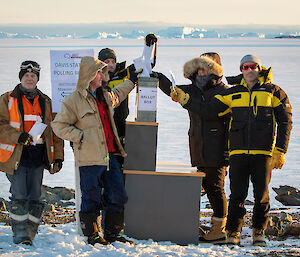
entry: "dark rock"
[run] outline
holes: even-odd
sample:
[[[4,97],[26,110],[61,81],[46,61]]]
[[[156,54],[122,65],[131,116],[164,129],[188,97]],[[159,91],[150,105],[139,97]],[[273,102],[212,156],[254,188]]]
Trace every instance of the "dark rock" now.
[[[61,202],[59,206],[64,207],[71,206],[75,206],[75,202],[72,202],[69,201],[65,202]]]
[[[286,186],[281,186],[278,188],[272,188],[277,194],[278,195],[274,198],[286,206],[300,206],[300,193],[298,189],[290,186],[284,185]]]
[[[293,222],[293,218],[290,214],[283,212],[280,213],[280,218],[283,223],[286,224],[291,224]]]
[[[6,205],[6,201],[2,198],[0,198],[0,211],[7,211]]]
[[[75,190],[73,189],[69,189],[65,187],[56,187],[52,188],[44,185],[42,187],[42,192],[46,192],[50,195],[53,194],[57,196],[57,199],[62,200],[70,200],[75,198]]]
[[[294,223],[286,225],[285,229],[284,230],[283,236],[291,236],[300,237],[300,224],[298,223]]]
[[[265,234],[268,236],[278,236],[282,233],[283,229],[282,227],[282,223],[279,217],[273,216],[274,217],[269,217],[267,227],[265,231]]]
[[[5,199],[0,197],[0,211],[8,211],[10,206],[10,202],[5,200]]]

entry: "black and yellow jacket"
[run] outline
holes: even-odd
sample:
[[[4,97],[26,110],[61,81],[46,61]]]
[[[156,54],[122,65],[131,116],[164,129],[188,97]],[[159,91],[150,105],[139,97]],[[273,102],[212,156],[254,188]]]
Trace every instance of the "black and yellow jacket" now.
[[[206,104],[199,99],[191,98],[183,107],[187,109],[195,111],[203,115],[212,117],[217,115],[222,116],[231,113],[231,117],[229,129],[229,145],[230,155],[241,154],[261,154],[271,156],[274,148],[278,151],[286,153],[288,146],[292,124],[292,117],[291,106],[288,98],[286,94],[279,86],[272,84],[272,69],[263,69],[260,73],[259,80],[250,91],[242,75],[234,77],[227,77],[228,84],[235,85],[225,90],[223,94],[216,95],[210,103]]]
[[[126,97],[126,98],[118,107],[114,109],[114,119],[118,132],[119,137],[122,139],[125,135],[125,122],[127,117],[129,113],[128,102],[128,97]],[[119,63],[117,63],[116,69],[114,73],[109,73],[110,79],[108,83],[108,85],[111,89],[119,85],[125,81],[126,80],[130,78],[130,74],[129,70],[130,68],[133,64],[129,66],[126,69],[126,61]]]

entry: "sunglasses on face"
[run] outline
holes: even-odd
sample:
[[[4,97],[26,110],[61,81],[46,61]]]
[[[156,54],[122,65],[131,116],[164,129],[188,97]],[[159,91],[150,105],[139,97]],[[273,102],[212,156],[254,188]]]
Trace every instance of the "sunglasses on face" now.
[[[27,64],[22,64],[20,67],[20,69],[26,69],[24,70],[31,69],[34,71],[39,72],[41,69],[39,65],[38,64],[34,65],[31,63]]]
[[[254,70],[258,70],[259,68],[257,64],[249,64],[247,65],[242,65],[241,67],[241,71],[244,70],[250,70],[248,69]]]

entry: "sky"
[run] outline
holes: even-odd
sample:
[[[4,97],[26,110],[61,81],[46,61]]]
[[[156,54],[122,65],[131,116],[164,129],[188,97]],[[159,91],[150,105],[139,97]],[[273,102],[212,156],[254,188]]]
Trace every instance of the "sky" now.
[[[138,21],[149,22],[160,22],[178,24],[205,24],[203,25],[237,24],[300,25],[300,0],[290,0],[286,1],[278,0],[216,0],[212,1],[190,0],[179,1],[171,0],[152,0],[148,1],[140,0],[110,0],[108,1],[98,0],[10,0],[0,0],[0,24],[57,24],[90,23],[125,22],[134,22]]]

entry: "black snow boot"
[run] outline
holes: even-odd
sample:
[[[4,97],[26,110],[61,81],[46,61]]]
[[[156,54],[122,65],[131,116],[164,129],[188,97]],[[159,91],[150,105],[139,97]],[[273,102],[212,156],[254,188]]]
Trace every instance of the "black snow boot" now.
[[[109,243],[99,235],[99,231],[97,222],[98,216],[96,213],[87,213],[79,212],[80,222],[81,227],[83,234],[83,235],[88,237],[88,244],[94,245],[97,243],[104,245],[106,245]]]
[[[111,243],[117,241],[117,242],[128,243],[134,245],[134,242],[125,238],[126,237],[121,236],[120,233],[123,230],[124,226],[124,212],[121,213],[109,211],[105,211],[104,224],[104,236],[105,240]]]
[[[29,205],[28,225],[28,234],[31,240],[33,240],[38,231],[38,229],[40,222],[41,217],[43,212],[44,206],[44,204],[39,202],[30,202]]]
[[[12,229],[13,235],[13,242],[16,244],[21,244],[32,245],[32,241],[29,236],[28,233],[28,208],[27,201],[25,200],[16,200],[11,202],[10,211],[10,221]]]

